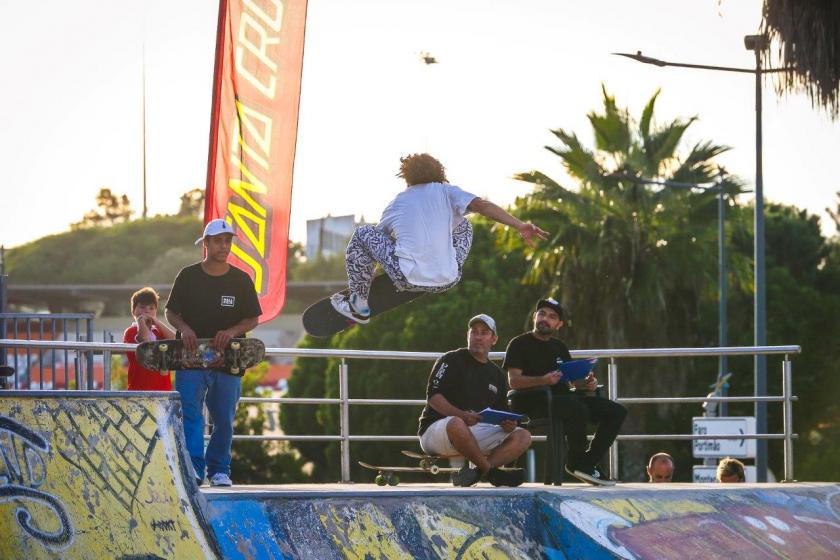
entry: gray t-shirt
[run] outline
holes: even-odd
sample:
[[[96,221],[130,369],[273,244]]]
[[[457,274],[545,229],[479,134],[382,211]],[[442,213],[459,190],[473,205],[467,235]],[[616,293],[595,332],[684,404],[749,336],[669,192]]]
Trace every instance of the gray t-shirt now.
[[[452,241],[452,231],[463,221],[468,206],[476,196],[455,186],[442,183],[428,183],[409,187],[398,195],[384,210],[379,226],[387,233],[396,239],[396,254],[399,258],[400,268],[408,281],[417,286],[443,286],[456,281],[458,273],[455,250]]]

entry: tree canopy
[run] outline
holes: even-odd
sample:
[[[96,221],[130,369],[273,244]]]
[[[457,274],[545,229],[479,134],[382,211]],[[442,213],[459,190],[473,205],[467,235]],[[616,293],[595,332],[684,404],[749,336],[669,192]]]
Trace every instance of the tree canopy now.
[[[131,207],[128,197],[124,194],[120,196],[114,193],[109,188],[102,188],[96,196],[97,207],[85,213],[81,221],[71,224],[71,229],[83,229],[99,227],[106,227],[121,223],[128,222],[134,211]]]

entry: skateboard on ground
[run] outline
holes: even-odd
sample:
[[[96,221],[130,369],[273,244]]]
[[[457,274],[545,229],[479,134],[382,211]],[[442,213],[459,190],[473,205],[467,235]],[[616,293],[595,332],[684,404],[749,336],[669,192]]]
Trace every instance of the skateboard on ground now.
[[[236,338],[231,340],[227,347],[221,351],[212,346],[213,339],[197,339],[197,352],[187,353],[181,339],[167,339],[139,343],[135,351],[136,359],[141,366],[147,369],[164,372],[183,369],[224,369],[235,375],[244,375],[246,369],[254,366],[264,359],[265,345],[261,340],[253,338]]]
[[[338,333],[356,324],[353,320],[337,312],[331,305],[331,296],[320,300],[307,308],[304,312],[302,319],[303,325],[308,334],[317,337],[327,337]],[[372,283],[368,299],[371,317],[381,314],[393,308],[412,301],[427,293],[423,291],[398,291],[387,275],[382,274],[375,277]],[[344,289],[340,294],[349,296],[349,289]]]
[[[431,474],[450,473],[458,472],[461,468],[451,467],[440,467],[436,465],[432,465],[428,468],[418,467],[390,466],[381,466],[371,465],[362,461],[358,461],[358,465],[371,470],[377,471],[377,475],[374,480],[378,486],[383,486],[387,485],[394,486],[398,485],[400,481],[399,477],[397,473],[427,473]]]
[[[455,458],[464,458],[460,455],[433,455],[407,450],[402,450],[401,453],[407,457],[419,460],[419,467],[391,466],[378,466],[359,461],[358,464],[363,467],[368,469],[377,471],[377,475],[375,479],[375,483],[380,486],[390,485],[395,487],[400,481],[399,477],[396,473],[403,473],[407,472],[416,473],[426,473],[434,475],[441,474],[451,474],[459,471],[461,467],[445,467],[438,464],[439,461]],[[517,468],[501,467],[501,470],[522,470]]]

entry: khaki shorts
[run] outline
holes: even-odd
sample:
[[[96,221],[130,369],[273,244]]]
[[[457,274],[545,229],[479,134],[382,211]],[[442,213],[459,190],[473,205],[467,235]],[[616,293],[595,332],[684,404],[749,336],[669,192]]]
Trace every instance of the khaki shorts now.
[[[425,453],[437,455],[458,455],[459,453],[450,442],[446,429],[448,422],[455,417],[450,416],[439,420],[430,425],[420,438],[420,446]],[[482,423],[478,423],[469,427],[483,453],[487,454],[502,443],[514,431],[522,429],[518,427],[508,434],[498,425]]]

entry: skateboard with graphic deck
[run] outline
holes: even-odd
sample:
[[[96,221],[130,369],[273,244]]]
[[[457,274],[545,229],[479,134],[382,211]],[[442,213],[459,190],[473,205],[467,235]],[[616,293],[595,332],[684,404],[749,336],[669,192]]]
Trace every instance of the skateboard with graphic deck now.
[[[428,454],[407,450],[401,450],[401,453],[405,456],[419,461],[419,467],[387,466],[381,466],[373,465],[360,461],[357,463],[361,466],[368,469],[377,471],[377,475],[375,479],[375,483],[380,486],[390,485],[395,487],[400,481],[399,476],[395,473],[426,473],[434,475],[443,473],[448,474],[459,472],[460,467],[449,467],[441,466],[437,463],[442,460],[446,460],[456,458],[463,458],[463,456],[458,454],[448,455],[438,455]],[[501,467],[501,470],[522,470],[518,468]]]
[[[357,324],[355,321],[337,312],[331,305],[331,296],[320,300],[307,308],[302,317],[303,326],[307,333],[316,337],[327,337],[343,331]],[[378,315],[394,308],[412,301],[427,293],[423,291],[400,291],[396,289],[388,276],[383,274],[375,277],[372,283],[368,299],[371,317]],[[351,292],[347,289],[337,293],[348,297]]]
[[[157,371],[166,372],[173,370],[196,369],[221,369],[238,376],[244,375],[246,369],[255,366],[265,358],[265,345],[261,340],[253,338],[233,338],[222,352],[213,346],[213,339],[199,338],[196,342],[197,348],[195,352],[187,352],[181,339],[167,339],[138,343],[135,353],[138,363],[144,368]]]

